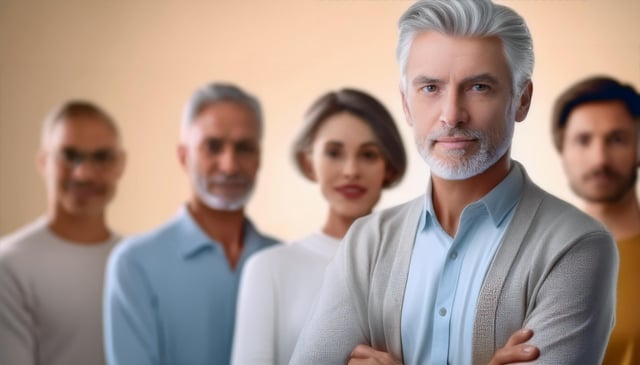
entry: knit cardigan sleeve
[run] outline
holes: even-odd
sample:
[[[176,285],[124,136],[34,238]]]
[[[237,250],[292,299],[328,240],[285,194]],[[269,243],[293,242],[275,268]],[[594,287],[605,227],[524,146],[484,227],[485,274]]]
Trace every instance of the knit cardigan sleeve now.
[[[353,349],[360,344],[370,345],[379,350],[389,352],[398,359],[402,358],[400,331],[401,308],[415,234],[424,200],[424,196],[402,205],[356,220],[344,239],[338,252],[326,270],[323,285],[315,308],[298,341],[290,364],[341,364],[346,364]]]
[[[496,350],[504,345],[512,333],[521,328],[529,328],[535,332],[529,343],[538,347],[542,353],[534,364],[593,365],[601,363],[612,326],[615,310],[615,293],[618,265],[617,250],[613,239],[603,226],[574,207],[542,191],[527,178],[525,193],[484,281],[478,301],[473,342],[474,364],[486,365]]]

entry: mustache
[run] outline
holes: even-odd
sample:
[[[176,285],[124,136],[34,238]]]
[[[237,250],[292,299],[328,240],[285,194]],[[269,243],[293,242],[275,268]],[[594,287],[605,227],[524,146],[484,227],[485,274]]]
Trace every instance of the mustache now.
[[[64,187],[67,189],[90,189],[98,191],[103,191],[105,187],[92,181],[69,180],[64,183]]]
[[[607,166],[603,166],[601,167],[592,169],[583,175],[583,179],[587,180],[598,177],[603,176],[605,176],[611,178],[618,178],[622,177],[616,172],[609,167]]]
[[[242,184],[246,185],[250,184],[250,180],[244,176],[238,175],[231,175],[220,174],[207,178],[207,183],[210,184],[227,185],[225,184],[232,185]]]
[[[446,127],[442,127],[442,128],[432,132],[428,135],[428,139],[433,141],[443,137],[451,137],[468,138],[479,139],[483,137],[483,133],[479,131],[459,126],[452,127],[454,128]]]

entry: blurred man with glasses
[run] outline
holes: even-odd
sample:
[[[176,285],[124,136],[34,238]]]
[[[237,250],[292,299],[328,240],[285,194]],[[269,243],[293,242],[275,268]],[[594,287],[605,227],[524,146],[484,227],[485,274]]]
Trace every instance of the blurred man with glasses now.
[[[105,364],[102,334],[101,310],[104,269],[108,255],[120,237],[112,232],[106,221],[106,208],[115,195],[116,186],[124,170],[125,156],[121,147],[119,132],[114,120],[97,105],[85,101],[69,101],[55,109],[44,122],[37,164],[46,186],[48,203],[44,216],[0,240],[0,364],[40,365]]]

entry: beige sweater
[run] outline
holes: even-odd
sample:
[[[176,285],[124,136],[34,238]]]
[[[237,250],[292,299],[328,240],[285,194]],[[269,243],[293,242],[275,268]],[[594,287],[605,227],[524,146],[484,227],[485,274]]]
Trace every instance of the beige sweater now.
[[[533,329],[535,334],[530,342],[540,348],[541,355],[536,364],[579,365],[600,364],[613,323],[618,259],[614,241],[601,225],[572,206],[546,193],[532,183],[520,165],[515,163],[524,175],[525,183],[523,195],[486,276],[479,295],[474,326],[473,364],[487,364],[496,349],[504,345],[513,332],[524,327]],[[323,286],[316,308],[299,339],[290,364],[346,364],[350,353],[357,344],[364,343],[402,358],[401,325],[401,309],[415,235],[424,202],[424,196],[402,205],[374,214],[354,223],[334,259],[327,269]]]
[[[63,240],[50,232],[44,219],[39,220],[0,240],[0,365],[96,365],[105,364],[102,329],[102,294],[105,263],[109,254],[119,237],[115,236],[103,244],[81,245]]]

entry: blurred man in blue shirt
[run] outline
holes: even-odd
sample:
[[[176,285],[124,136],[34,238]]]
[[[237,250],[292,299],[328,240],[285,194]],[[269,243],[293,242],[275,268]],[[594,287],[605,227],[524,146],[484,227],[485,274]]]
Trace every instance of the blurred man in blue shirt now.
[[[171,221],[149,233],[127,240],[111,256],[107,270],[104,314],[107,361],[110,365],[193,364],[228,364],[232,341],[238,283],[243,264],[252,253],[276,243],[274,239],[262,235],[244,214],[244,207],[252,192],[260,162],[260,141],[262,133],[262,117],[258,100],[234,85],[213,83],[197,90],[185,107],[178,150],[179,160],[191,183],[192,193],[188,201]]]

